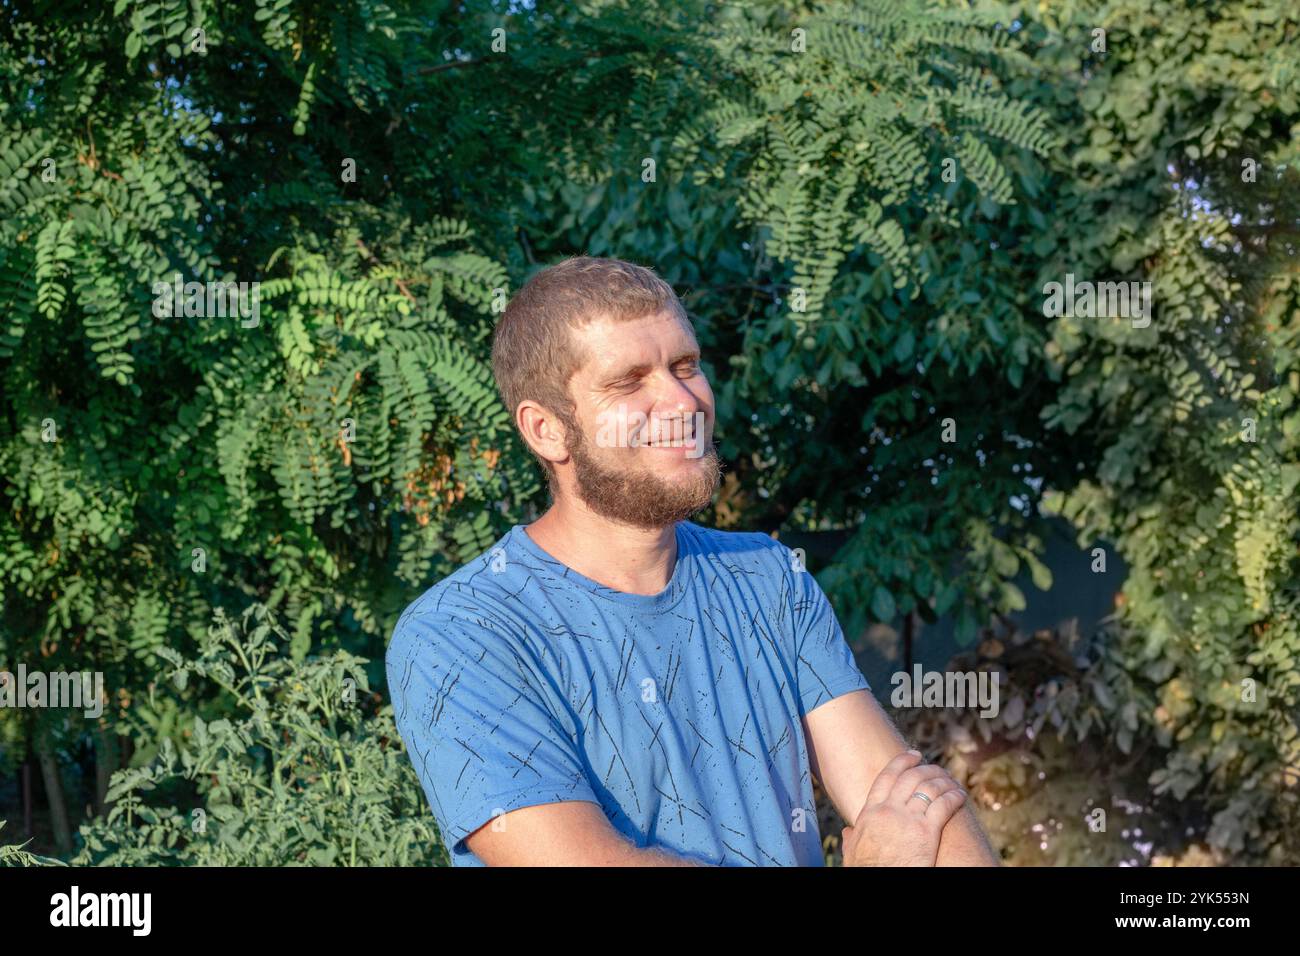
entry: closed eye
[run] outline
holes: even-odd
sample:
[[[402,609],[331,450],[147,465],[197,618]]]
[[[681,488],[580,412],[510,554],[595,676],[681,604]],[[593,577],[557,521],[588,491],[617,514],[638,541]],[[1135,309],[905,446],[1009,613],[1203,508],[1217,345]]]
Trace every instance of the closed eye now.
[[[624,378],[610,383],[605,387],[613,391],[628,391],[635,390],[640,384],[645,375],[649,373],[649,367],[636,370],[633,374]],[[672,366],[676,375],[682,378],[692,377],[701,373],[700,362],[697,356],[676,361]]]

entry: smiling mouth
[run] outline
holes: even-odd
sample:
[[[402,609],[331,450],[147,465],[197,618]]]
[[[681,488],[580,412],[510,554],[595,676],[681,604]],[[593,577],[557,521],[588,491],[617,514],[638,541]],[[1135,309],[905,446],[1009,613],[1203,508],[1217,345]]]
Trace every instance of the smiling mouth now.
[[[695,435],[691,435],[678,439],[671,439],[660,441],[648,442],[642,443],[647,447],[694,447],[696,440]]]

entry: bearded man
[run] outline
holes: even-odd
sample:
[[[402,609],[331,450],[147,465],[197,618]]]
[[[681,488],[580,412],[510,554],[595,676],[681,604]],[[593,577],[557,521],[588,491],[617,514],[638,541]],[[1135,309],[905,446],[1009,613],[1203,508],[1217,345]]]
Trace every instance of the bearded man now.
[[[822,866],[824,860],[813,790],[814,775],[844,820],[844,865],[997,865],[962,791],[947,773],[907,746],[870,691],[824,593],[793,552],[766,534],[715,531],[688,520],[709,505],[719,485],[720,463],[713,441],[715,404],[690,319],[670,286],[650,270],[621,260],[577,256],[536,273],[510,302],[494,334],[492,358],[496,383],[523,439],[547,474],[553,504],[538,520],[514,527],[482,555],[430,588],[407,608],[395,629],[385,660],[398,726],[455,866]]]

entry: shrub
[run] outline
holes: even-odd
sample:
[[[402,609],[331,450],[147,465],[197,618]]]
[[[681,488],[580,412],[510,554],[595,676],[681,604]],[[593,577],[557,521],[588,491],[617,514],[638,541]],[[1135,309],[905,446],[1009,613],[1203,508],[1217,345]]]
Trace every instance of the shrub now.
[[[370,690],[363,659],[341,651],[296,662],[288,652],[289,636],[262,605],[252,605],[234,622],[219,608],[196,660],[187,661],[166,647],[158,652],[174,665],[163,677],[190,712],[214,708],[230,716],[208,721],[196,715],[192,726],[162,739],[157,757],[146,765],[119,770],[110,781],[110,811],[80,828],[84,844],[74,863],[108,865],[437,865],[440,844],[418,783],[394,726],[391,707]]]

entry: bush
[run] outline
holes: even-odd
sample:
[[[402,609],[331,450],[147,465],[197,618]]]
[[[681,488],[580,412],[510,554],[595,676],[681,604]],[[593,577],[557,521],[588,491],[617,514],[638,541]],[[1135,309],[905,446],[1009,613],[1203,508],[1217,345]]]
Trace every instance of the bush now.
[[[48,865],[59,866],[64,864],[59,860],[31,853],[23,849],[28,843],[16,845],[8,845],[0,844],[0,866],[35,866]],[[6,821],[0,820],[0,831],[5,827]]]
[[[1002,626],[986,629],[979,646],[955,656],[946,669],[951,672],[998,672],[1000,707],[996,717],[980,718],[977,708],[924,708],[897,712],[900,728],[921,749],[942,763],[969,791],[995,845],[1002,848],[1004,860],[1011,865],[1168,865],[1174,861],[1199,861],[1195,865],[1288,865],[1300,861],[1300,822],[1292,802],[1279,798],[1272,801],[1270,836],[1233,849],[1215,842],[1213,835],[1223,816],[1219,794],[1207,783],[1184,792],[1153,790],[1149,783],[1176,751],[1151,734],[1139,734],[1133,747],[1132,735],[1140,728],[1138,713],[1150,691],[1130,674],[1108,625],[1088,641],[1073,628],[1024,632],[1003,618]]]
[[[363,659],[341,651],[296,663],[288,652],[290,638],[262,605],[253,605],[235,623],[219,608],[197,660],[185,661],[175,651],[159,650],[174,666],[164,677],[190,712],[213,708],[234,716],[207,721],[197,715],[191,728],[162,739],[157,757],[146,766],[119,770],[111,779],[108,814],[81,826],[83,846],[73,863],[105,865],[438,865],[441,845],[393,721],[391,706],[370,691]],[[172,799],[148,799],[150,792]]]

